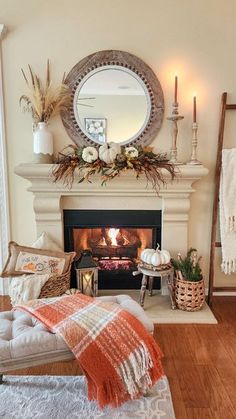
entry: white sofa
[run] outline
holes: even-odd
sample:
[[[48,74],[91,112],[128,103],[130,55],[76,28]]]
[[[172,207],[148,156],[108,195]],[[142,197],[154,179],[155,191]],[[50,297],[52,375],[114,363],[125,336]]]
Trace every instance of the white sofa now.
[[[62,338],[50,332],[37,320],[29,315],[19,311],[6,311],[0,313],[0,384],[2,380],[3,373],[18,369],[59,361],[74,359],[74,356]],[[144,311],[137,302],[133,300],[130,296],[124,295],[112,296],[97,297],[98,299],[115,302],[121,305],[121,307],[128,311],[141,321],[147,330],[151,333],[153,332],[153,324],[148,318]]]

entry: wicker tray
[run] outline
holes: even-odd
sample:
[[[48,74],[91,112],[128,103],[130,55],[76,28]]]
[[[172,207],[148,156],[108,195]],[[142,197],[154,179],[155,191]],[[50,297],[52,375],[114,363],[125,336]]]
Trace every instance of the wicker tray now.
[[[187,311],[196,311],[201,309],[205,301],[205,291],[204,280],[196,282],[189,281],[185,280],[181,280],[175,277],[175,299],[178,310],[179,309]]]
[[[71,270],[70,268],[67,272],[59,276],[55,275],[52,275],[44,285],[42,288],[40,293],[39,298],[46,298],[60,296],[66,292],[70,287],[70,274]]]

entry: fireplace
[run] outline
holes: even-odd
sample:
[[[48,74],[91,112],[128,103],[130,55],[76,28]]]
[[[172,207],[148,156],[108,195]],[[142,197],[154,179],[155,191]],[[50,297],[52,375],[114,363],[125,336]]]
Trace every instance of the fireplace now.
[[[158,195],[142,176],[137,180],[132,171],[128,171],[105,185],[101,186],[101,180],[99,176],[93,176],[92,184],[86,182],[80,183],[77,173],[71,190],[64,184],[55,184],[49,181],[52,165],[27,163],[18,165],[14,170],[16,174],[28,182],[27,188],[34,198],[33,208],[35,217],[35,239],[46,231],[61,248],[66,244],[66,249],[70,251],[73,247],[72,233],[64,231],[64,210],[73,209],[85,209],[108,210],[112,208],[119,211],[124,209],[131,210],[137,209],[144,210],[147,216],[151,215],[147,209],[152,211],[161,210],[162,226],[162,246],[170,251],[174,257],[179,252],[186,254],[189,245],[189,214],[191,206],[190,196],[194,196],[194,191],[199,188],[196,182],[208,174],[208,169],[201,165],[178,165],[179,178],[171,183],[168,173],[165,174],[166,185],[161,188]],[[8,282],[5,278],[0,285],[0,292],[2,287],[3,293],[8,293]],[[74,220],[75,226],[79,226],[78,217]],[[160,228],[156,233],[160,242]],[[158,222],[153,224],[158,225]]]
[[[99,267],[99,289],[136,289],[140,288],[141,282],[141,275],[133,277],[132,272],[137,270],[137,265],[140,258],[141,251],[147,247],[155,247],[158,242],[161,246],[161,210],[71,210],[64,210],[64,243],[66,251],[76,251],[78,255],[85,249],[90,249]],[[76,285],[75,271],[73,267],[72,272],[72,286]],[[156,283],[158,288],[158,280]]]

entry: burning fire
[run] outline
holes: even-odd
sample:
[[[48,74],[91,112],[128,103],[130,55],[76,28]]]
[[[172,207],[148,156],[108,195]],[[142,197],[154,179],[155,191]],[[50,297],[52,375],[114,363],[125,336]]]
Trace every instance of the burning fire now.
[[[111,240],[111,244],[115,246],[119,246],[118,245],[116,238],[119,233],[120,229],[116,228],[110,228],[108,232],[108,235]]]

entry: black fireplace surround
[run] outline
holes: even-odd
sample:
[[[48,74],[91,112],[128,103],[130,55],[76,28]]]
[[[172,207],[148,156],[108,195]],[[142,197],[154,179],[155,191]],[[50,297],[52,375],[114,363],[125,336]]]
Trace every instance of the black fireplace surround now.
[[[80,233],[87,229],[91,232],[98,228],[102,231],[113,228],[115,228],[130,232],[142,230],[144,236],[147,230],[150,237],[150,241],[148,247],[155,248],[159,242],[161,248],[161,231],[162,217],[161,210],[78,210],[70,209],[64,211],[64,246],[66,252],[75,251],[80,254],[81,248],[76,248],[74,241],[75,233],[79,236]],[[132,273],[136,268],[137,264],[129,269],[124,270],[120,269],[107,270],[100,267],[98,285],[99,289],[139,289],[141,285],[141,275],[133,276]],[[71,286],[76,288],[76,280],[75,269],[73,265],[71,276]],[[155,281],[155,288],[160,288],[158,281]]]

